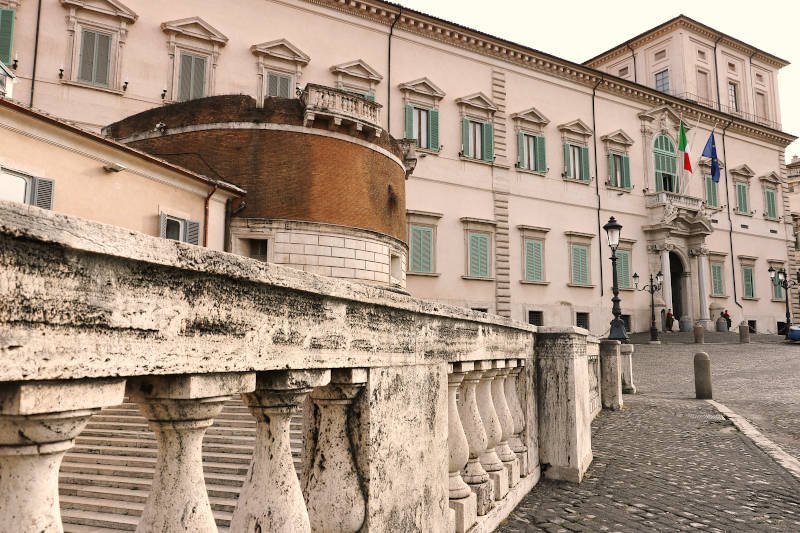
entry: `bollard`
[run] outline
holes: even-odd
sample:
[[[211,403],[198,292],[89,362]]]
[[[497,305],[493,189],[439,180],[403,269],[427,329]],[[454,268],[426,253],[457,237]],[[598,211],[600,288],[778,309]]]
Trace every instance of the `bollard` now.
[[[704,338],[705,328],[701,325],[695,325],[693,329],[694,337],[694,342],[697,344],[704,344]]]
[[[711,365],[709,355],[704,352],[697,352],[694,357],[694,364],[696,399],[712,399]]]
[[[750,343],[750,333],[749,326],[746,322],[739,325],[739,331],[740,343]]]

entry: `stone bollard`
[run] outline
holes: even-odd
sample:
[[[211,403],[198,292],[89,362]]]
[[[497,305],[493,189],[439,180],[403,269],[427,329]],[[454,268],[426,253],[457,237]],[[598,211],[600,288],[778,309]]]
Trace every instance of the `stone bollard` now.
[[[750,343],[750,333],[749,326],[746,322],[739,325],[739,333],[740,343]]]
[[[694,343],[699,344],[704,344],[704,338],[705,328],[701,325],[696,325],[693,327],[694,339]]]
[[[727,322],[724,317],[720,316],[716,321],[716,331],[719,332],[728,332],[729,330],[727,323]]]
[[[602,407],[606,409],[616,410],[621,409],[623,405],[622,374],[620,352],[620,342],[615,340],[601,340],[600,345],[601,392],[601,399]]]
[[[704,352],[697,352],[694,357],[694,364],[696,399],[712,399],[711,365],[709,355]]]
[[[632,355],[634,351],[634,346],[631,344],[622,344],[620,347],[620,355],[622,372],[622,390],[624,394],[636,394],[637,389],[633,381],[633,374]]]

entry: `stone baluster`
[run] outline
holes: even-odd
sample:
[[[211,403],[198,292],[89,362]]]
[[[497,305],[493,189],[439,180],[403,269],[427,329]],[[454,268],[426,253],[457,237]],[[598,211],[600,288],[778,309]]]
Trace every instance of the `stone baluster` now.
[[[136,532],[173,532],[190,531],[198,533],[215,533],[217,528],[210,505],[205,484],[202,460],[202,440],[205,432],[230,396],[253,391],[256,383],[256,373],[222,373],[131,378],[128,383],[128,394],[137,404],[157,437],[158,453],[152,487]]]
[[[520,477],[519,466],[519,462],[514,452],[509,445],[509,439],[513,433],[514,426],[512,416],[506,398],[505,383],[510,371],[508,361],[494,361],[495,366],[501,367],[492,383],[492,392],[493,402],[497,413],[501,428],[501,439],[497,446],[497,452],[507,471],[509,487],[513,487],[517,485]]]
[[[93,413],[101,408],[122,403],[125,385],[124,379],[37,382],[0,383],[0,531],[20,533],[59,533],[63,531],[59,506],[58,475],[63,454],[74,445],[74,438],[81,432]]]
[[[477,388],[477,400],[480,416],[483,423],[487,438],[487,446],[480,458],[480,462],[489,475],[494,487],[494,499],[499,500],[505,497],[508,491],[508,475],[502,461],[498,455],[496,448],[502,439],[502,428],[494,404],[492,389],[492,384],[499,370],[498,368],[489,368],[483,374]]]
[[[505,389],[506,397],[512,418],[513,426],[512,436],[509,439],[509,445],[517,457],[520,467],[520,476],[524,477],[528,475],[527,447],[523,443],[523,437],[522,433],[525,428],[525,420],[519,396],[518,390],[519,376],[525,361],[521,359],[517,365],[517,360],[511,360],[511,367],[508,375],[505,381]]]
[[[312,388],[328,384],[330,380],[330,370],[300,370],[258,373],[255,392],[242,395],[244,400],[257,422],[256,443],[248,474],[231,521],[231,531],[246,533],[266,532],[307,533],[311,531],[309,519],[301,488],[295,471],[290,444],[290,424],[292,416],[299,411],[305,398]]]
[[[473,369],[474,365],[466,362],[466,367],[462,364],[449,365],[448,384],[448,437],[449,459],[449,505],[455,515],[455,533],[464,533],[472,527],[477,517],[477,511],[476,496],[462,478],[461,471],[467,463],[469,458],[469,444],[462,425],[457,403],[457,391],[464,379],[466,372]]]
[[[348,415],[354,400],[367,381],[367,369],[343,369],[332,371],[330,385],[315,389],[310,395],[319,420],[316,442],[308,472],[304,476],[306,480],[304,492],[312,531],[346,533],[359,531],[366,515],[366,504],[354,458],[354,452],[350,447],[350,437],[348,433]]]
[[[479,459],[487,447],[487,439],[486,434],[477,404],[477,387],[483,374],[484,369],[489,367],[488,362],[475,362],[455,363],[455,371],[466,373],[461,385],[458,401],[459,416],[469,445],[469,457],[466,465],[462,473],[462,477],[476,496],[477,514],[481,516],[487,514],[493,504],[493,487],[488,474],[481,464]]]

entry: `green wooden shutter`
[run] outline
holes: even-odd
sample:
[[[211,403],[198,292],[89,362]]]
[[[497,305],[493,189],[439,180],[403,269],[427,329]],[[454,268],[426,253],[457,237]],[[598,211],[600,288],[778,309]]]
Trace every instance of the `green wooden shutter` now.
[[[93,80],[94,69],[95,49],[96,33],[89,30],[83,30],[81,34],[81,46],[78,79],[79,81],[91,83]]]
[[[766,197],[767,216],[771,218],[776,218],[777,214],[775,198],[775,191],[771,189],[766,189],[765,193]]]
[[[439,112],[435,109],[428,110],[428,148],[432,150],[439,151],[440,144],[439,143]]]
[[[621,186],[621,183],[616,183],[615,180],[616,179],[615,170],[614,155],[609,153],[608,157],[608,161],[609,175],[608,183],[617,186]]]
[[[178,101],[187,101],[191,99],[193,58],[191,55],[181,53],[180,58],[179,85]]]
[[[564,149],[564,161],[565,175],[568,179],[573,177],[570,161],[570,146],[568,143],[564,143],[563,147]]]
[[[743,183],[736,183],[737,193],[737,207],[739,212],[744,214],[748,214],[749,210],[747,194],[747,185]]]
[[[98,85],[109,86],[109,81],[111,42],[111,35],[99,33],[96,36],[95,69],[94,78],[93,82]]]
[[[525,136],[522,132],[518,132],[517,135],[518,161],[518,168],[529,168],[529,164],[526,164]]]
[[[489,262],[488,249],[489,239],[488,235],[472,233],[470,236],[469,259],[469,275],[476,277],[489,277]]]
[[[743,269],[744,287],[744,296],[748,298],[754,298],[753,270],[751,267],[746,267]]]
[[[542,242],[535,240],[525,240],[525,279],[528,281],[543,281],[543,265]]]
[[[545,136],[536,136],[535,140],[536,162],[536,166],[535,170],[539,172],[547,172],[546,159],[546,151]]]
[[[776,275],[773,281],[773,300],[783,300],[783,289],[781,285],[777,275]]]
[[[631,285],[630,280],[630,251],[617,250],[616,254],[617,258],[617,274],[619,287],[626,288],[630,288]]]
[[[433,230],[429,228],[412,226],[411,231],[411,272],[431,273],[433,264],[432,258],[433,248]]]
[[[406,103],[405,108],[405,139],[414,139],[413,130],[413,117],[414,109],[412,105]]]
[[[582,181],[590,181],[590,171],[589,152],[588,147],[582,146],[580,149],[581,178]]]
[[[462,118],[462,155],[465,157],[473,157],[470,150],[469,139],[469,135],[470,121],[466,118]]]
[[[33,183],[33,189],[32,204],[43,209],[53,209],[54,184],[54,180],[43,178],[34,178]]]
[[[715,296],[724,296],[724,291],[722,273],[722,264],[711,264],[712,282],[712,294]]]
[[[186,220],[184,223],[184,242],[195,245],[199,245],[199,233],[200,223],[195,221]]]
[[[7,65],[11,65],[12,54],[13,34],[15,14],[15,10],[11,9],[0,9],[0,61]]]
[[[706,199],[707,205],[714,207],[718,207],[717,188],[716,184],[710,175],[705,176],[706,190]]]
[[[587,247],[580,245],[572,245],[572,270],[573,274],[572,279],[573,284],[584,285],[588,284],[588,252]]]
[[[630,168],[630,160],[629,156],[622,156],[622,176],[623,182],[622,186],[626,189],[631,189]]]
[[[483,160],[490,162],[494,161],[493,144],[493,123],[482,123],[482,144]]]
[[[206,57],[194,56],[193,60],[192,73],[191,99],[201,98],[205,96],[206,66]]]

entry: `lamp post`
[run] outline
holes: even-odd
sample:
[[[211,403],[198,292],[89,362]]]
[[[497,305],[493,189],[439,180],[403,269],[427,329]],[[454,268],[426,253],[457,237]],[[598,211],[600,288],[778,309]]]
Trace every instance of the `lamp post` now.
[[[789,280],[787,274],[786,270],[782,267],[776,271],[775,267],[771,266],[768,270],[771,280],[774,284],[776,275],[778,283],[785,291],[786,322],[785,329],[785,338],[789,340],[789,329],[791,325],[791,315],[789,303],[789,288],[800,284],[800,269],[798,272],[798,281]]]
[[[622,226],[617,221],[613,215],[609,220],[603,227],[606,232],[609,246],[612,251],[611,262],[612,260],[612,277],[613,281],[612,290],[613,294],[612,301],[612,313],[614,318],[611,321],[611,326],[608,337],[609,340],[618,340],[625,344],[630,343],[625,331],[624,324],[621,318],[621,312],[619,294],[618,279],[616,265],[617,258],[616,251],[619,245]]]
[[[634,273],[633,277],[636,290],[649,292],[651,296],[651,316],[650,339],[651,342],[658,342],[658,330],[656,325],[656,321],[654,303],[654,293],[661,290],[663,282],[663,275],[661,271],[656,274],[654,282],[653,274],[650,272],[649,279],[650,283],[640,288],[638,287],[639,277],[638,273]]]

